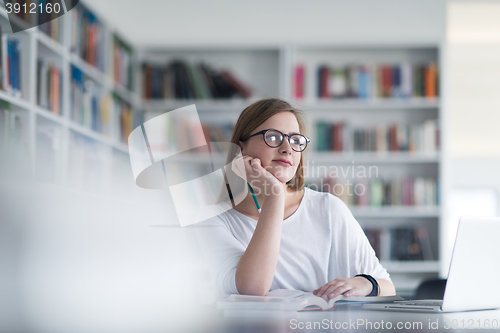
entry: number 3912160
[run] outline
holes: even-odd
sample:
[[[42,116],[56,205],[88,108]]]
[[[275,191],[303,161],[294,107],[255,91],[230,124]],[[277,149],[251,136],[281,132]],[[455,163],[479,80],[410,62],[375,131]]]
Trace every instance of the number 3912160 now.
[[[35,14],[48,13],[58,13],[61,11],[61,7],[59,3],[51,4],[52,3],[40,4],[38,5],[34,3],[26,4],[27,3],[22,4],[18,3],[13,4],[11,3],[5,3],[7,13],[16,13],[14,14],[23,13]]]

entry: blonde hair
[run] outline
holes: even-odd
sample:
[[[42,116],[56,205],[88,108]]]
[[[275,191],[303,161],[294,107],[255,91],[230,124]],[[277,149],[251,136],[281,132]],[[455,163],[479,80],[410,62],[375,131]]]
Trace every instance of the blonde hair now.
[[[302,111],[292,106],[286,101],[276,98],[267,98],[255,102],[243,110],[238,119],[234,128],[231,140],[232,145],[228,155],[227,164],[231,163],[238,153],[238,149],[237,147],[240,141],[248,136],[257,128],[268,119],[277,114],[283,112],[290,112],[294,114],[298,123],[300,133],[305,135],[306,125],[305,116]],[[295,190],[301,190],[303,187],[305,182],[304,177],[303,158],[303,154],[301,151],[300,161],[294,177],[286,183],[289,188]]]

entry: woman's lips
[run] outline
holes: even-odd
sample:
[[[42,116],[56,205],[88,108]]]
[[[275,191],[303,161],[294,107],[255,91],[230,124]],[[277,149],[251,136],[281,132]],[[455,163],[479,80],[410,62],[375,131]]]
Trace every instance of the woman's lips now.
[[[280,160],[273,160],[273,162],[275,162],[283,166],[287,167],[291,167],[291,164],[287,162]]]

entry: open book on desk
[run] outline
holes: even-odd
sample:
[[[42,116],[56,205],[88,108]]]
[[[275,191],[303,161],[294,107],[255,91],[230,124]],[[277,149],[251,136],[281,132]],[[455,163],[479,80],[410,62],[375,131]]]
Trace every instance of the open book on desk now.
[[[401,296],[378,296],[356,297],[357,296],[346,297],[342,295],[327,301],[320,297],[316,296],[309,292],[305,292],[294,290],[279,290],[281,289],[270,292],[265,296],[231,295],[227,298],[219,300],[215,308],[225,310],[286,310],[290,311],[311,310],[330,310],[334,308],[336,304],[349,304],[360,303],[383,302],[388,302],[404,300]]]

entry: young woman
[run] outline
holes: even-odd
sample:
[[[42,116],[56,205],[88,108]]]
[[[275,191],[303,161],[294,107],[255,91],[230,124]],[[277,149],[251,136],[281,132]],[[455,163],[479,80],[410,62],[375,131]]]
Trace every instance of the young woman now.
[[[302,113],[285,101],[278,99],[266,99],[255,102],[242,112],[235,126],[231,142],[240,146],[247,181],[254,193],[249,192],[243,200],[227,211],[205,222],[214,228],[197,228],[201,248],[209,262],[220,296],[227,294],[265,295],[272,289],[292,289],[312,292],[326,299],[338,296],[395,295],[395,290],[388,273],[381,265],[360,226],[344,203],[332,194],[317,192],[304,187],[304,152],[309,140],[304,134],[305,126]],[[236,152],[230,152],[229,161],[236,157]]]

